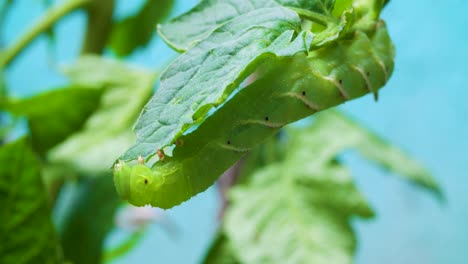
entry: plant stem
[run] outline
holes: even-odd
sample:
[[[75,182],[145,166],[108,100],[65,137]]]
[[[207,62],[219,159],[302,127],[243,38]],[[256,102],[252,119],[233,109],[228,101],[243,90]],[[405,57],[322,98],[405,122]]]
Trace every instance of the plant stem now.
[[[306,18],[321,25],[326,26],[330,24],[334,24],[338,22],[337,21],[334,17],[324,15],[319,13],[304,9],[291,7],[289,8],[295,11],[295,12],[299,14],[299,16]]]
[[[82,50],[82,54],[101,54],[103,51],[108,41],[108,39],[111,33],[113,22],[113,15],[115,3],[115,0],[90,0],[91,3],[87,6],[87,20],[88,18],[86,34]]]
[[[141,229],[136,231],[132,234],[127,239],[117,246],[116,247],[104,252],[103,254],[102,261],[104,263],[109,263],[123,256],[128,253],[140,242],[143,237],[145,233],[145,228],[141,228]]]
[[[90,0],[70,0],[59,6],[50,8],[30,29],[8,48],[1,54],[0,61],[0,69],[2,69],[9,65],[24,49],[26,47],[33,42],[36,38],[49,29],[58,21],[67,15],[75,10],[80,8],[84,6],[90,2]]]

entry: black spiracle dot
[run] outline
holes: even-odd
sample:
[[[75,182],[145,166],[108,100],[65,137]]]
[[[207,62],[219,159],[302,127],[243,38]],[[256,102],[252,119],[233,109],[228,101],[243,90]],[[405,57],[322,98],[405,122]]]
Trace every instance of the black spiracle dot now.
[[[340,78],[339,83],[342,84],[343,82],[342,78],[341,80]]]
[[[265,121],[269,121],[269,117],[267,115],[264,119]]]
[[[226,142],[229,146],[231,143],[231,141],[229,140]]]
[[[144,181],[145,184],[148,184],[148,180],[146,178]]]
[[[302,91],[302,95],[305,96],[306,95],[306,91]]]

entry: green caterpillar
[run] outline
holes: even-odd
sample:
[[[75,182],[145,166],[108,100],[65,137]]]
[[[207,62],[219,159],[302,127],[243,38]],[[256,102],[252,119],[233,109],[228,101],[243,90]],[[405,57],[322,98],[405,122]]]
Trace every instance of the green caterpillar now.
[[[214,183],[218,177],[251,149],[276,133],[283,126],[318,112],[369,93],[377,95],[378,91],[386,82],[392,73],[394,64],[394,48],[383,21],[374,24],[372,31],[363,32],[357,31],[350,39],[342,40],[311,52],[307,55],[300,54],[293,57],[271,62],[268,70],[252,84],[239,91],[234,97],[208,118],[193,132],[178,138],[179,145],[175,147],[172,156],[160,156],[160,160],[150,168],[143,164],[131,166],[121,161],[115,165],[114,181],[119,194],[130,203],[137,206],[150,205],[163,208],[170,208],[205,190]]]

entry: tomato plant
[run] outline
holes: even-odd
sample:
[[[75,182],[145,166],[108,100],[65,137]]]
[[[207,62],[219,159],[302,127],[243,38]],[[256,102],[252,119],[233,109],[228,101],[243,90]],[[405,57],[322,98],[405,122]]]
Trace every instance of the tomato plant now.
[[[386,99],[378,94],[391,78],[395,65],[395,47],[380,14],[388,0],[202,0],[190,11],[168,20],[175,1],[145,1],[137,12],[125,18],[115,17],[114,0],[69,0],[51,4],[46,1],[47,9],[42,18],[0,52],[1,83],[0,104],[2,108],[0,162],[1,237],[0,263],[99,263],[113,261],[130,251],[143,237],[149,217],[128,204],[168,209],[187,201],[219,181],[222,202],[220,232],[208,251],[203,263],[351,263],[356,249],[356,238],[350,223],[352,217],[372,218],[374,211],[354,183],[348,165],[339,158],[346,150],[355,150],[372,163],[443,199],[442,191],[426,169],[406,153],[332,107],[367,95],[384,104]],[[88,19],[81,54],[59,74],[67,78],[67,85],[28,97],[15,98],[3,80],[7,70],[34,40],[45,34],[54,43],[54,26],[65,17],[81,10]],[[148,44],[156,35],[180,54],[162,70],[130,65],[125,58]],[[115,227],[114,219],[118,208],[136,209],[136,229],[118,246],[104,249],[104,240]],[[60,211],[61,198],[71,187],[74,194],[55,225],[51,221],[52,212]],[[4,1],[1,14],[9,13],[14,1]],[[16,136],[20,122],[28,129],[22,137]]]

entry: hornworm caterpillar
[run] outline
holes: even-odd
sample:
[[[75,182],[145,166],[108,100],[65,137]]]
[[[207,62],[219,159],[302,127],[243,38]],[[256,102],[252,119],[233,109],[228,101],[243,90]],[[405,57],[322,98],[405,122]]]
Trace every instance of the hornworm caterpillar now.
[[[156,162],[151,169],[141,164],[131,167],[123,162],[116,164],[114,177],[117,190],[122,197],[138,207],[148,204],[163,208],[170,208],[207,189],[227,169],[251,149],[276,133],[285,125],[326,109],[370,93],[377,95],[378,90],[386,83],[393,70],[394,48],[383,22],[378,22],[373,31],[365,33],[357,30],[353,37],[310,52],[308,56],[301,54],[275,62],[258,80],[241,90],[230,100],[201,124],[195,131],[179,138],[180,145],[176,146],[172,156],[165,156],[164,161]]]

